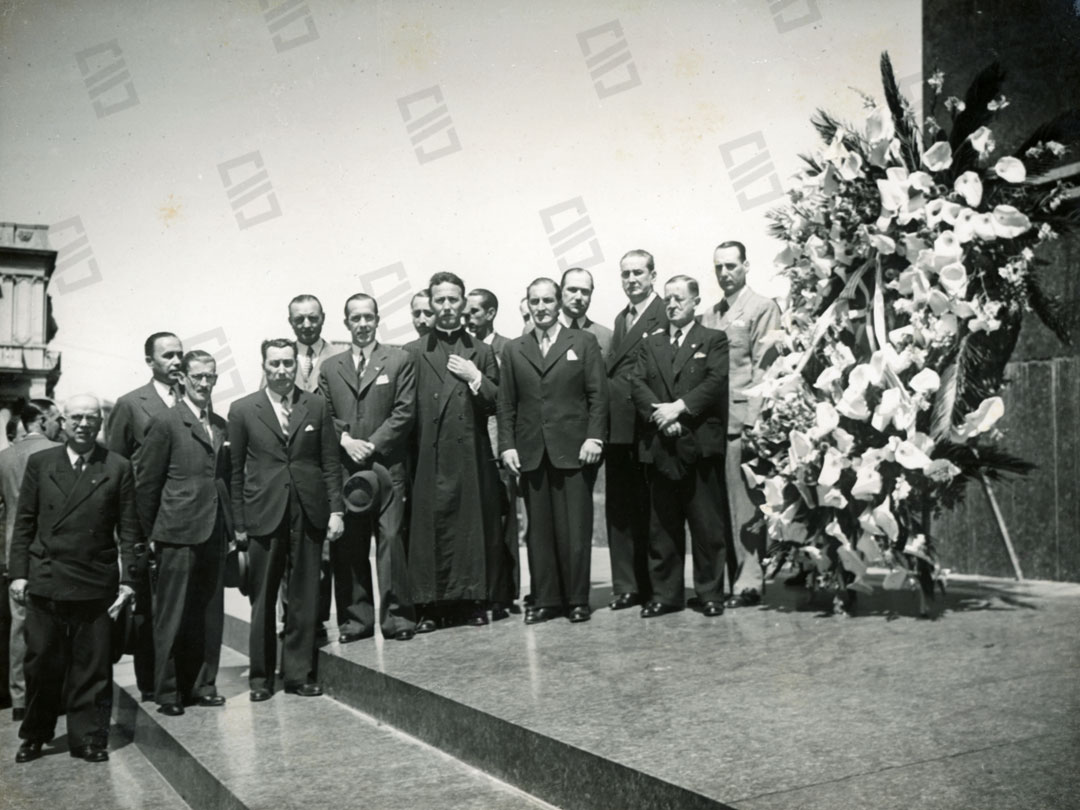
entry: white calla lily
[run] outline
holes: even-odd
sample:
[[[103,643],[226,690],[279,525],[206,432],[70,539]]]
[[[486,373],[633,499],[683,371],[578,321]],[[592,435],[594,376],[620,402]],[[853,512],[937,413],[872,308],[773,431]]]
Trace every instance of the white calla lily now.
[[[837,482],[843,469],[847,466],[845,457],[836,449],[836,448],[828,447],[823,458],[822,467],[817,482],[820,486],[829,487],[834,486]]]
[[[940,377],[937,372],[929,368],[924,368],[909,381],[909,386],[912,390],[922,394],[934,393],[940,386]]]
[[[992,220],[992,226],[995,234],[1003,238],[1014,238],[1028,231],[1032,226],[1027,216],[1011,205],[997,205],[991,214]]]
[[[926,166],[929,170],[934,172],[946,170],[951,167],[953,160],[953,156],[951,147],[947,141],[939,141],[924,153],[922,157],[922,164]]]
[[[913,470],[924,470],[931,464],[931,459],[921,450],[909,441],[905,440],[900,442],[896,449],[895,456],[896,462],[906,469]]]
[[[957,261],[942,268],[939,274],[939,282],[942,288],[951,296],[958,298],[965,298],[968,282],[968,277],[965,266]]]
[[[983,184],[978,174],[972,171],[966,171],[957,178],[954,185],[954,190],[963,197],[968,206],[976,209],[982,200],[983,192]]]
[[[1002,157],[997,162],[993,168],[994,172],[1005,181],[1011,183],[1022,183],[1026,178],[1026,168],[1020,160],[1014,157]]]
[[[954,431],[964,440],[981,434],[991,429],[1004,414],[1004,403],[1001,397],[994,396],[983,400],[976,410],[966,416],[963,425]]]

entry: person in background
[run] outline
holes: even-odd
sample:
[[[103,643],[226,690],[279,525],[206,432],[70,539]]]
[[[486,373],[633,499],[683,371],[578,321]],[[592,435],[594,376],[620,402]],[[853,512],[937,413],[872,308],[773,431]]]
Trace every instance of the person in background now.
[[[110,416],[107,434],[107,448],[132,461],[137,472],[138,456],[151,420],[179,402],[183,395],[180,366],[184,354],[181,340],[172,332],[156,332],[148,337],[144,344],[144,359],[153,376],[148,383],[121,396],[117,401]],[[143,701],[153,700],[155,675],[151,577],[152,555],[144,545],[137,549],[136,595],[132,615],[132,630],[134,637],[134,665],[137,684]]]
[[[596,337],[604,357],[608,355],[611,347],[612,331],[606,327],[591,320],[587,315],[594,289],[593,275],[587,270],[580,268],[570,268],[564,272],[560,285],[562,292],[561,309],[559,320],[564,327],[588,331]]]
[[[744,244],[727,240],[716,247],[713,260],[717,282],[724,295],[723,299],[704,313],[701,320],[703,326],[725,332],[728,338],[730,359],[729,402],[725,477],[729,512],[728,536],[726,540],[728,570],[732,585],[731,595],[726,604],[732,608],[757,605],[764,595],[764,573],[762,563],[766,550],[766,531],[764,521],[742,474],[743,452],[742,432],[744,427],[754,424],[761,409],[761,398],[748,395],[747,390],[761,382],[776,353],[765,338],[769,332],[780,328],[780,309],[774,301],[758,294],[747,286],[746,281],[749,265]]]
[[[0,556],[0,563],[3,567],[2,576],[6,589],[10,562],[10,554],[19,494],[29,457],[36,452],[58,446],[61,433],[62,417],[60,411],[52,401],[47,399],[32,399],[24,404],[19,418],[25,432],[9,446],[0,452],[0,494],[2,498],[4,515],[3,538],[3,552]],[[21,721],[26,715],[26,695],[24,663],[26,651],[25,606],[16,602],[10,595],[5,595],[0,604],[8,606],[0,623],[0,690],[6,690],[14,721]]]
[[[410,305],[411,316],[414,329],[419,337],[424,337],[429,334],[434,324],[435,316],[427,290],[423,290],[416,293],[411,300]]]

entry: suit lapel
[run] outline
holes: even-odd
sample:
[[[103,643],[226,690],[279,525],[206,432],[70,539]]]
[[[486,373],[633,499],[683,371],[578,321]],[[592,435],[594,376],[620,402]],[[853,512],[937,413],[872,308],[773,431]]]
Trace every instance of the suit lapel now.
[[[433,331],[428,335],[426,347],[422,354],[424,359],[437,376],[440,382],[445,384],[445,379],[447,372],[445,368],[440,366],[439,358],[436,352],[437,338]]]
[[[199,442],[212,450],[214,449],[214,444],[208,436],[205,429],[186,404],[183,404],[174,408],[195,439]]]
[[[530,332],[521,339],[522,354],[535,368],[538,372],[542,372],[544,365],[542,356],[539,349],[539,344],[534,332]]]
[[[107,452],[102,448],[96,446],[91,452],[90,458],[80,476],[76,476],[66,452],[60,459],[58,466],[62,469],[67,467],[67,479],[69,487],[65,501],[61,509],[60,514],[54,526],[61,522],[99,486],[108,478],[104,473],[104,460]]]
[[[673,369],[671,347],[666,335],[649,336],[647,343],[657,365],[662,379],[669,395],[673,394],[675,373]]]
[[[297,398],[294,404],[288,420],[287,431],[287,443],[292,441],[300,426],[304,424],[308,416],[308,409],[302,398]],[[297,397],[297,391],[294,389],[291,396]]]
[[[566,327],[561,327],[554,343],[549,347],[548,354],[543,359],[542,375],[547,373],[554,363],[575,343],[571,336],[573,330]]]
[[[281,425],[276,412],[267,396],[263,396],[256,400],[255,406],[258,416],[261,420],[271,431],[276,436],[283,442],[285,441],[285,436],[282,430]]]
[[[353,358],[351,349],[345,351],[337,368],[339,374],[353,392],[358,395],[359,391],[357,380],[357,371]]]
[[[621,311],[616,323],[616,327],[621,327],[618,331],[623,333],[621,337],[613,336],[613,344],[614,349],[608,366],[609,370],[641,341],[643,335],[647,335],[656,329],[659,323],[656,311],[664,305],[658,296],[639,316],[630,330],[626,329],[626,317],[629,307]]]

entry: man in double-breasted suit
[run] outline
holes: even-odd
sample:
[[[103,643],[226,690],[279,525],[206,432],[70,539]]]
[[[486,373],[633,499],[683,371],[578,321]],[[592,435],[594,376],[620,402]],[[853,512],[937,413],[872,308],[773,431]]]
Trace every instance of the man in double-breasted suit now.
[[[632,378],[639,346],[646,336],[663,332],[667,326],[664,304],[654,291],[655,269],[653,256],[644,250],[632,250],[623,256],[620,262],[621,285],[629,303],[616,317],[612,337],[612,348],[605,361],[610,393],[610,431],[605,452],[605,510],[613,589],[612,610],[619,610],[648,602],[651,594],[648,563],[649,495],[644,468],[638,458],[636,442],[639,425],[631,396]]]
[[[261,347],[267,388],[232,403],[228,422],[232,468],[232,500],[237,546],[249,549],[251,575],[250,594],[252,609],[249,643],[251,701],[260,702],[273,695],[277,639],[274,603],[283,577],[287,575],[285,589],[289,606],[285,619],[282,669],[285,692],[314,697],[323,694],[315,675],[315,629],[318,618],[319,569],[323,539],[335,543],[344,531],[341,470],[336,435],[325,398],[298,389],[294,384],[297,368],[295,342],[283,339],[266,340]]]
[[[108,730],[112,703],[111,623],[133,592],[134,544],[140,537],[130,461],[94,443],[102,422],[100,402],[91,395],[76,395],[64,406],[68,443],[36,453],[29,458],[20,494],[11,552],[11,596],[26,607],[27,651],[26,655],[27,711],[18,734],[23,741],[15,759],[23,763],[41,756],[43,744],[52,739],[59,712],[66,707],[70,755],[93,762],[106,762]]]
[[[764,574],[761,561],[766,552],[766,533],[764,521],[741,472],[743,450],[742,435],[743,427],[755,423],[761,407],[761,397],[751,397],[746,391],[761,382],[776,353],[764,338],[769,332],[780,328],[780,309],[774,301],[756,293],[745,284],[749,267],[744,246],[737,241],[723,242],[714,250],[714,262],[717,281],[724,293],[724,299],[703,314],[701,324],[707,327],[724,331],[728,338],[730,351],[729,409],[726,458],[726,479],[730,521],[727,543],[727,565],[733,588],[727,607],[751,606],[760,603],[764,590]]]
[[[406,464],[409,437],[414,425],[416,385],[415,364],[406,350],[377,343],[376,332],[379,321],[377,301],[363,293],[351,296],[345,303],[345,323],[352,337],[350,349],[324,362],[321,372],[319,390],[326,399],[339,438],[340,456],[346,477],[377,462],[388,468],[401,509],[407,507],[407,479]],[[408,581],[407,563],[401,533],[382,530],[389,525],[401,526],[401,522],[383,523],[366,514],[347,513],[343,538],[331,547],[340,642],[346,643],[374,635],[375,622],[372,577],[368,556],[373,527],[375,531],[376,563],[381,600],[379,625],[385,637],[408,641],[415,633],[415,621]]]
[[[211,394],[217,379],[215,359],[208,352],[198,350],[187,353],[180,364],[184,394],[178,404],[152,419],[140,453],[136,477],[136,501],[143,533],[154,545],[158,574],[153,603],[153,634],[155,649],[155,696],[160,713],[171,716],[183,714],[185,703],[211,707],[224,705],[225,699],[216,689],[224,622],[224,561],[231,530],[225,421],[211,410]]]
[[[542,277],[529,285],[527,294],[534,330],[512,341],[503,352],[498,403],[499,443],[503,462],[512,473],[521,475],[528,514],[528,556],[534,604],[527,609],[525,623],[543,622],[568,610],[570,622],[582,622],[590,619],[589,599],[592,525],[592,489],[607,429],[608,397],[602,358],[596,338],[588,332],[563,328],[558,322],[560,291],[557,282]]]
[[[650,618],[684,608],[683,576],[685,549],[684,524],[690,523],[695,593],[706,616],[722,615],[725,523],[723,465],[726,442],[728,361],[727,340],[723,333],[695,324],[694,311],[700,300],[697,281],[682,274],[668,281],[664,290],[669,329],[644,340],[638,352],[632,387],[633,401],[644,426],[640,440],[640,458],[647,465],[650,491],[650,545],[649,554],[652,600],[641,611],[642,617]]]
[[[417,383],[416,468],[413,482],[408,557],[411,598],[418,607],[418,632],[434,630],[440,619],[453,624],[461,620],[478,627],[488,623],[487,603],[507,604],[510,582],[497,580],[503,569],[503,540],[500,517],[500,483],[487,428],[488,416],[495,413],[499,374],[493,350],[462,328],[461,318],[465,305],[465,283],[454,273],[440,272],[432,276],[429,287],[431,305],[436,317],[430,334],[405,346],[415,359]]]
[[[152,374],[150,382],[123,395],[118,399],[110,415],[107,433],[107,448],[130,460],[137,468],[137,457],[152,418],[164,412],[180,401],[180,366],[183,355],[182,343],[174,333],[156,332],[148,337],[144,344],[144,359]],[[144,701],[153,699],[155,675],[154,648],[152,629],[152,593],[150,579],[150,553],[137,554],[136,593],[132,614],[132,631],[134,635],[134,665],[137,683]]]

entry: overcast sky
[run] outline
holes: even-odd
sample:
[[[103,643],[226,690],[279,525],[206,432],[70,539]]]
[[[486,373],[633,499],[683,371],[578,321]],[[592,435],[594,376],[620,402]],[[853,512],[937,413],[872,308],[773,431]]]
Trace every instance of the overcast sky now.
[[[516,303],[530,278],[560,273],[559,263],[595,263],[594,318],[609,325],[624,302],[617,280],[618,258],[638,246],[655,253],[659,278],[686,272],[702,280],[706,300],[716,300],[711,250],[722,239],[739,238],[749,245],[755,285],[765,291],[776,246],[764,234],[770,194],[798,168],[797,154],[817,145],[808,117],[819,106],[856,121],[865,114],[853,87],[879,97],[878,56],[885,49],[917,97],[921,64],[920,0],[710,0],[706,2],[347,2],[335,0],[164,3],[127,0],[1,1],[0,32],[0,220],[59,225],[51,240],[62,256],[51,289],[64,368],[57,396],[90,390],[112,399],[147,379],[141,347],[147,333],[168,329],[219,357],[219,405],[258,386],[258,341],[286,334],[285,303],[300,291],[319,295],[328,310],[327,338],[345,339],[340,305],[353,292],[374,288],[384,307],[388,337],[401,342],[406,309],[391,307],[394,289],[423,287],[432,272],[448,269],[496,292],[504,304],[496,328],[511,336],[521,332]],[[90,252],[73,249],[80,225]]]

